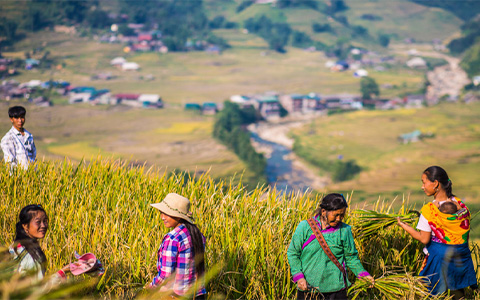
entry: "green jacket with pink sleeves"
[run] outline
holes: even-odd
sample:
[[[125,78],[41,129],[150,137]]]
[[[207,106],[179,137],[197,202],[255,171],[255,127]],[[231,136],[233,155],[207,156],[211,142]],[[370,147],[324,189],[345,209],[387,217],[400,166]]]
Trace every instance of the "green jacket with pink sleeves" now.
[[[336,265],[330,260],[321,247],[307,221],[305,219],[297,226],[288,249],[287,254],[294,283],[303,278],[305,278],[308,284],[318,291],[325,293],[339,291],[346,288],[343,275]],[[359,259],[358,254],[350,226],[342,222],[335,227],[329,227],[321,231],[332,252],[341,264],[349,269],[358,277],[362,277],[370,275],[363,267]],[[316,218],[317,225],[320,226],[319,218]],[[351,285],[350,284],[347,277],[347,285]]]

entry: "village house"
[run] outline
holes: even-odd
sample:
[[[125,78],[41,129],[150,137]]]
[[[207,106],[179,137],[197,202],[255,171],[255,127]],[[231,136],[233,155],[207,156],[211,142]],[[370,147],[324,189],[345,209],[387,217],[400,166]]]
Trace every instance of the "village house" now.
[[[280,103],[277,95],[265,95],[263,96],[259,96],[255,97],[255,98],[257,105],[257,109],[262,117],[265,119],[272,119],[279,118],[280,116]]]
[[[91,92],[80,92],[78,93],[74,93],[70,95],[68,100],[69,104],[80,103],[88,103],[91,96]]]
[[[159,95],[155,94],[141,94],[138,98],[138,102],[141,103],[142,107],[147,108],[161,108],[163,107],[163,103],[161,98]]]
[[[321,103],[321,97],[315,93],[311,93],[306,95],[296,94],[288,95],[284,95],[280,97],[280,102],[285,109],[291,114],[301,114],[312,113],[320,111],[325,109],[325,105]]]
[[[106,89],[100,89],[102,90],[97,90],[93,92],[88,100],[90,104],[116,104],[116,99],[111,96],[110,90]]]
[[[27,87],[28,88],[33,88],[40,87],[42,85],[42,81],[40,80],[36,80],[34,79],[27,82],[23,83],[22,83],[18,86],[21,88]]]
[[[372,107],[379,110],[388,110],[397,109],[403,106],[403,99],[396,97],[395,97],[391,99],[379,99],[363,100],[363,103],[364,107]],[[371,104],[369,103],[367,104],[370,100]]]
[[[140,67],[137,63],[133,62],[126,62],[121,65],[121,69],[124,71],[137,71]]]
[[[404,97],[403,101],[406,108],[422,108],[426,100],[425,101],[425,96],[422,94],[415,94],[411,95],[408,95]]]
[[[213,115],[217,113],[218,112],[218,108],[216,103],[212,102],[204,102],[202,105],[202,114],[207,115]]]
[[[120,94],[115,94],[114,97],[115,98],[117,103],[130,106],[136,107],[140,107],[143,105],[138,100],[141,94],[118,93]]]
[[[122,57],[117,57],[113,59],[110,62],[111,65],[113,66],[120,67],[125,63],[128,61],[124,58]]]
[[[242,108],[251,107],[255,107],[255,100],[247,96],[241,95],[234,95],[230,97],[230,101],[239,105],[241,109]]]
[[[40,63],[40,61],[36,59],[30,58],[29,58],[25,60],[25,69],[29,70],[33,68],[34,67],[38,66]]]
[[[349,94],[339,94],[337,95],[324,95],[321,101],[325,104],[327,109],[333,110],[337,109],[352,110],[358,110],[363,108],[363,104],[361,100],[360,96],[353,95]]]
[[[406,144],[414,142],[418,142],[421,138],[422,135],[420,130],[415,130],[415,131],[408,133],[403,134],[398,137],[399,142]]]
[[[88,103],[90,98],[92,94],[96,92],[96,88],[88,86],[81,86],[79,87],[73,87],[69,89],[69,97],[68,101],[70,104],[77,103]]]
[[[422,69],[427,67],[427,63],[426,62],[423,58],[419,57],[414,57],[406,62],[406,65],[411,68],[420,68]]]
[[[202,106],[200,104],[196,103],[186,103],[184,107],[184,108],[186,111],[201,112],[202,108]]]
[[[473,84],[476,86],[480,85],[480,75],[477,75],[473,77],[472,80]]]

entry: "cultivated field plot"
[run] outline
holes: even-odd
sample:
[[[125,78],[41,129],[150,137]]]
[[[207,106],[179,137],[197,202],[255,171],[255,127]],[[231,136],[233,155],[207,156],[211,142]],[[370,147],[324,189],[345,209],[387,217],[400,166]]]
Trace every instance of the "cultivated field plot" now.
[[[89,38],[84,38],[49,32],[41,32],[18,43],[13,50],[1,53],[6,57],[15,58],[23,58],[25,52],[39,47],[49,52],[56,65],[65,65],[60,69],[22,71],[15,79],[19,81],[34,79],[49,80],[66,80],[75,86],[91,86],[109,89],[114,93],[153,93],[161,95],[164,101],[169,105],[208,101],[221,102],[235,94],[250,94],[274,91],[281,93],[303,93],[316,92],[322,94],[351,93],[359,94],[359,79],[353,76],[353,71],[339,72],[331,72],[325,65],[328,59],[320,52],[307,52],[301,49],[289,48],[287,53],[282,54],[269,51],[266,43],[255,35],[242,33],[240,29],[234,30],[219,30],[215,33],[225,38],[232,44],[233,48],[225,51],[220,55],[203,52],[173,53],[162,54],[156,53],[124,53],[122,44],[103,44]],[[417,92],[423,85],[423,71],[395,67],[381,72],[366,68],[379,85],[387,84],[398,87],[394,89],[381,89],[381,95],[387,97],[395,96],[408,92]],[[109,65],[110,60],[118,56],[123,56],[129,61],[138,63],[141,67],[140,71],[124,72]],[[110,73],[117,78],[110,80],[90,80],[92,76],[100,73]]]
[[[427,166],[440,165],[446,169],[453,183],[453,191],[460,197],[466,199],[467,203],[480,203],[479,171],[480,167],[480,103],[468,105],[459,103],[457,104],[443,104],[433,107],[416,110],[372,111],[362,111],[319,118],[313,124],[292,132],[297,138],[307,153],[312,156],[333,160],[342,155],[344,160],[355,160],[363,169],[359,176],[349,181],[328,186],[330,191],[353,191],[357,200],[370,202],[376,200],[379,196],[388,200],[398,197],[397,202],[401,202],[402,196],[409,197],[411,203],[420,203],[427,200],[421,189],[420,175]],[[425,138],[418,142],[404,144],[398,140],[399,135],[419,130],[424,134],[433,134],[433,137]]]
[[[211,130],[213,123],[213,118],[185,112],[181,109],[169,108],[161,110],[135,109],[123,106],[89,106],[85,105],[65,106],[60,105],[46,108],[27,106],[27,120],[25,126],[34,136],[38,154],[38,159],[62,159],[66,157],[74,161],[79,161],[83,158],[89,160],[98,156],[117,158],[128,160],[132,163],[163,168],[185,170],[195,172],[205,172],[211,168],[211,175],[215,177],[222,177],[236,173],[241,174],[246,166],[231,152],[211,137]],[[11,125],[6,112],[8,107],[6,102],[1,104],[0,108],[3,112],[3,118],[0,118],[0,132],[7,132]],[[22,103],[7,103],[11,105]]]

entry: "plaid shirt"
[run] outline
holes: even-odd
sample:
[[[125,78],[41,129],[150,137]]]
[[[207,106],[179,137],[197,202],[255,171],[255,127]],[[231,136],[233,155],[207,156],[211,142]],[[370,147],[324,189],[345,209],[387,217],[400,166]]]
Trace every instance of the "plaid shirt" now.
[[[1,146],[4,156],[5,163],[9,164],[13,167],[19,165],[26,169],[27,169],[29,165],[35,161],[36,157],[36,148],[34,143],[32,134],[26,130],[24,130],[24,136],[16,129],[12,125],[12,127],[1,140]]]
[[[173,291],[180,296],[186,294],[193,284],[194,285],[197,278],[195,270],[193,253],[193,246],[191,242],[191,237],[186,227],[182,223],[180,225],[165,235],[158,251],[157,269],[158,273],[154,278],[150,286],[160,285],[164,281],[171,276],[175,276],[175,279],[173,283]],[[203,283],[199,283],[199,289],[196,296],[206,294],[206,290]],[[202,239],[205,246],[205,238]]]

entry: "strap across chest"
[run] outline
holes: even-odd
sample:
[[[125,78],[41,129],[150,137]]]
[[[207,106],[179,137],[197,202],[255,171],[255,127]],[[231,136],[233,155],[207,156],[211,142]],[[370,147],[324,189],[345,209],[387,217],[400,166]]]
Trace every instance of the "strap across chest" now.
[[[332,252],[327,243],[318,225],[316,221],[313,217],[307,220],[307,221],[311,228],[317,240],[325,253],[330,259],[338,268],[341,272],[344,278],[345,287],[347,286],[346,279],[346,271],[345,269],[340,263]]]

